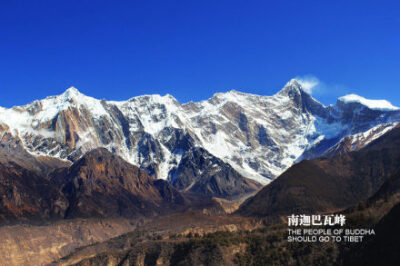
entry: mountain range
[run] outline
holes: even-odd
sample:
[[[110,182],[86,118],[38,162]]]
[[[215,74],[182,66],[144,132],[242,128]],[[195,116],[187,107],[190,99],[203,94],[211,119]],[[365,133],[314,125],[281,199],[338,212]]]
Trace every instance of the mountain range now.
[[[126,101],[113,101],[99,100],[84,95],[72,87],[66,90],[63,94],[36,101],[26,105],[9,108],[0,108],[0,142],[4,145],[10,142],[19,143],[24,151],[43,161],[58,160],[57,164],[71,164],[77,161],[85,154],[96,148],[104,148],[144,170],[153,178],[166,180],[181,190],[190,191],[206,191],[210,195],[222,197],[233,197],[245,186],[244,192],[250,192],[274,179],[295,163],[305,159],[311,159],[321,156],[360,149],[395,126],[400,119],[400,110],[386,101],[368,100],[356,95],[349,95],[339,98],[334,105],[324,106],[303,90],[299,82],[294,79],[286,84],[282,90],[272,96],[263,96],[231,91],[224,93],[216,93],[212,98],[199,102],[180,103],[170,95],[146,95],[132,98]],[[220,191],[202,187],[218,171],[232,173],[236,181],[240,177],[241,181],[230,182],[229,192],[224,188]],[[198,156],[213,163],[209,166],[202,164],[205,169],[190,170],[189,160],[199,160]],[[209,171],[209,167],[215,168]]]

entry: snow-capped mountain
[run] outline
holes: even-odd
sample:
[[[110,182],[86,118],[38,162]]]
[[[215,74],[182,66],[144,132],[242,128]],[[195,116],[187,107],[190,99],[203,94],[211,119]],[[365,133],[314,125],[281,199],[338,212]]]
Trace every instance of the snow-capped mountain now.
[[[319,156],[340,142],[343,137],[363,133],[381,124],[400,122],[400,111],[388,102],[367,100],[359,96],[352,95],[339,98],[335,105],[325,106],[314,99],[302,89],[300,84],[294,79],[285,85],[281,91],[272,96],[263,96],[231,91],[224,93],[218,93],[208,100],[181,104],[172,95],[146,95],[132,98],[126,101],[108,101],[95,99],[84,95],[72,87],[60,95],[33,102],[27,105],[10,108],[0,108],[0,140],[7,134],[20,139],[27,151],[34,155],[50,156],[73,162],[92,149],[102,147],[122,157],[131,163],[139,166],[158,178],[172,180],[185,153],[196,147],[201,148],[226,163],[243,176],[265,184],[276,177],[298,160]]]

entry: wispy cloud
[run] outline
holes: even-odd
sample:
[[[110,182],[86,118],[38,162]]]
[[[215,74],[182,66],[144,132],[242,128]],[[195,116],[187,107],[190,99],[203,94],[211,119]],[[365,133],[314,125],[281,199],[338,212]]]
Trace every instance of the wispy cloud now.
[[[317,77],[311,75],[307,75],[305,76],[298,76],[295,78],[302,87],[304,91],[310,94],[311,95],[322,85],[320,81]]]
[[[304,91],[315,97],[320,101],[324,102],[326,104],[330,104],[336,102],[337,98],[346,94],[349,94],[350,90],[348,87],[341,84],[333,83],[327,83],[321,80],[315,76],[311,74],[307,75],[294,77],[302,87]]]

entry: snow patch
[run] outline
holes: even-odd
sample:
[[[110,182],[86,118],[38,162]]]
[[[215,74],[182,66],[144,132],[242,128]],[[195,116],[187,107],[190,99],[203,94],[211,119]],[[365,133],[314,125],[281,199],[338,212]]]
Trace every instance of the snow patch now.
[[[392,105],[389,101],[385,100],[370,100],[355,94],[350,94],[339,98],[338,100],[343,102],[346,103],[355,103],[353,102],[359,103],[369,108],[369,109],[386,111],[391,110],[399,110],[399,108]]]

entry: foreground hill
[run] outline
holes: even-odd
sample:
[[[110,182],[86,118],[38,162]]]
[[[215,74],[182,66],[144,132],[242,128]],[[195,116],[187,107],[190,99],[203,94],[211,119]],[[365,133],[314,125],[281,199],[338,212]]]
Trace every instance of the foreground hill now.
[[[39,175],[34,171],[27,169],[13,161],[5,162],[0,162],[0,190],[2,197],[0,204],[0,223],[13,223],[18,221],[33,222],[42,222],[68,218],[119,217],[148,217],[163,214],[206,209],[210,212],[224,212],[219,204],[210,197],[200,197],[196,194],[180,192],[165,180],[157,180],[150,176],[144,171],[135,166],[130,164],[117,155],[110,153],[107,149],[99,148],[88,153],[69,167],[63,167],[43,176]]]
[[[59,219],[63,217],[68,205],[68,202],[65,196],[58,192],[58,188],[49,181],[33,172],[13,163],[6,164],[0,163],[0,193],[1,197],[0,204],[0,224],[18,221]]]

